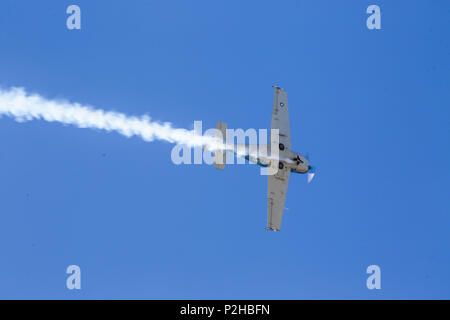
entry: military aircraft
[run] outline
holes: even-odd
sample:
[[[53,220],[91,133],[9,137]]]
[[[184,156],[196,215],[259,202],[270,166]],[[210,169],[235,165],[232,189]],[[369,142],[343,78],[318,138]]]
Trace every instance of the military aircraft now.
[[[274,96],[272,112],[271,129],[279,129],[279,137],[274,144],[271,136],[271,145],[259,145],[255,148],[247,144],[244,145],[240,144],[233,145],[231,151],[239,155],[243,155],[248,160],[264,167],[271,167],[273,174],[268,174],[268,208],[267,225],[266,230],[280,231],[290,173],[308,174],[308,184],[315,175],[315,169],[309,165],[308,158],[292,151],[291,147],[290,126],[289,121],[287,92],[278,86],[273,86],[274,90]],[[214,153],[214,166],[219,169],[224,170],[226,161],[226,150],[216,150]],[[221,138],[226,145],[226,133],[227,125],[223,122],[218,121],[216,128],[216,136]],[[279,150],[277,158],[273,158],[271,150],[277,146]],[[260,151],[255,154],[254,149]]]

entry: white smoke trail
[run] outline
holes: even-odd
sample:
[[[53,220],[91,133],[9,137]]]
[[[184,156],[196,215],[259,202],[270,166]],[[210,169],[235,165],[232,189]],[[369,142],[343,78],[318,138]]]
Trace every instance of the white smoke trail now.
[[[250,155],[257,157],[260,150],[239,150],[232,144],[225,144],[214,136],[197,135],[194,130],[188,130],[180,128],[173,128],[171,124],[152,121],[150,117],[146,115],[139,117],[126,115],[122,113],[107,111],[96,109],[90,106],[64,101],[49,100],[37,94],[29,94],[22,88],[15,87],[7,90],[0,88],[0,117],[5,116],[13,118],[19,122],[38,120],[44,120],[50,122],[57,122],[82,128],[101,129],[109,132],[114,131],[128,137],[137,136],[148,142],[160,140],[178,144],[184,144],[190,147],[202,146],[210,151],[221,150],[234,152],[238,156],[243,157]],[[267,148],[264,157],[279,160],[278,155],[267,155]],[[293,163],[291,159],[282,158],[280,160]]]
[[[22,88],[13,88],[6,90],[0,89],[0,117],[3,115],[14,118],[17,122],[22,122],[34,120],[44,120],[50,122],[58,122],[83,128],[99,129],[107,131],[115,131],[127,137],[137,136],[141,138],[145,141],[162,140],[172,143],[185,144],[191,147],[200,146],[205,146],[212,150],[223,149],[223,144],[213,137],[196,135],[193,130],[189,130],[177,128],[173,128],[170,123],[160,123],[152,121],[149,116],[145,115],[140,117],[128,116],[122,113],[114,112],[109,112],[76,103],[72,103],[65,101],[57,101],[47,99],[37,94],[29,94]]]

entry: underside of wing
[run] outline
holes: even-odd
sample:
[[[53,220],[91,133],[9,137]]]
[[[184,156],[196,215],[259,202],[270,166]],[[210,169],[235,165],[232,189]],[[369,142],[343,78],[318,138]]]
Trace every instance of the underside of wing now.
[[[284,147],[284,151],[291,151],[291,147],[290,128],[289,122],[288,103],[287,92],[281,88],[274,86],[274,99],[273,104],[271,125],[271,129],[279,129],[279,141]]]
[[[280,230],[288,185],[289,179],[290,169],[286,167],[282,168],[284,169],[279,169],[275,175],[268,175],[268,208],[267,229],[276,231]]]

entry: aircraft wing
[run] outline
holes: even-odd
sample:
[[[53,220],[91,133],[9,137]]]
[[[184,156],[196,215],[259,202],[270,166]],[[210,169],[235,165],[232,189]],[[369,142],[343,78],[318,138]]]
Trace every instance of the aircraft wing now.
[[[278,169],[278,161],[271,161],[271,165],[276,173],[273,175],[268,175],[268,224],[267,229],[278,231],[280,230],[287,190],[290,173],[290,169],[285,166],[283,169]],[[280,155],[287,151],[291,151],[291,144],[288,105],[287,92],[282,89],[274,85],[274,96],[272,114],[271,129],[278,129],[279,131]],[[281,143],[284,147],[284,150],[281,149]]]
[[[288,109],[288,105],[287,92],[281,88],[274,86],[274,97],[273,104],[271,125],[271,129],[279,129],[279,142],[283,144],[285,148],[284,151],[291,151],[291,144],[290,129]]]
[[[277,173],[273,175],[268,175],[268,217],[267,222],[268,224],[267,229],[278,231],[280,230],[281,224],[284,208],[290,173],[290,169],[286,165],[283,169],[279,169]]]

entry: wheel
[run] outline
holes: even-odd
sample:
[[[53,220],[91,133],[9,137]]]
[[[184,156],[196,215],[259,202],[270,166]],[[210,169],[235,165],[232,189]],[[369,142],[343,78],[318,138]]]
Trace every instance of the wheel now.
[[[283,143],[279,143],[279,149],[283,151],[285,148],[284,144]]]
[[[283,169],[284,168],[284,164],[281,162],[279,162],[279,166],[278,164],[279,169]]]

